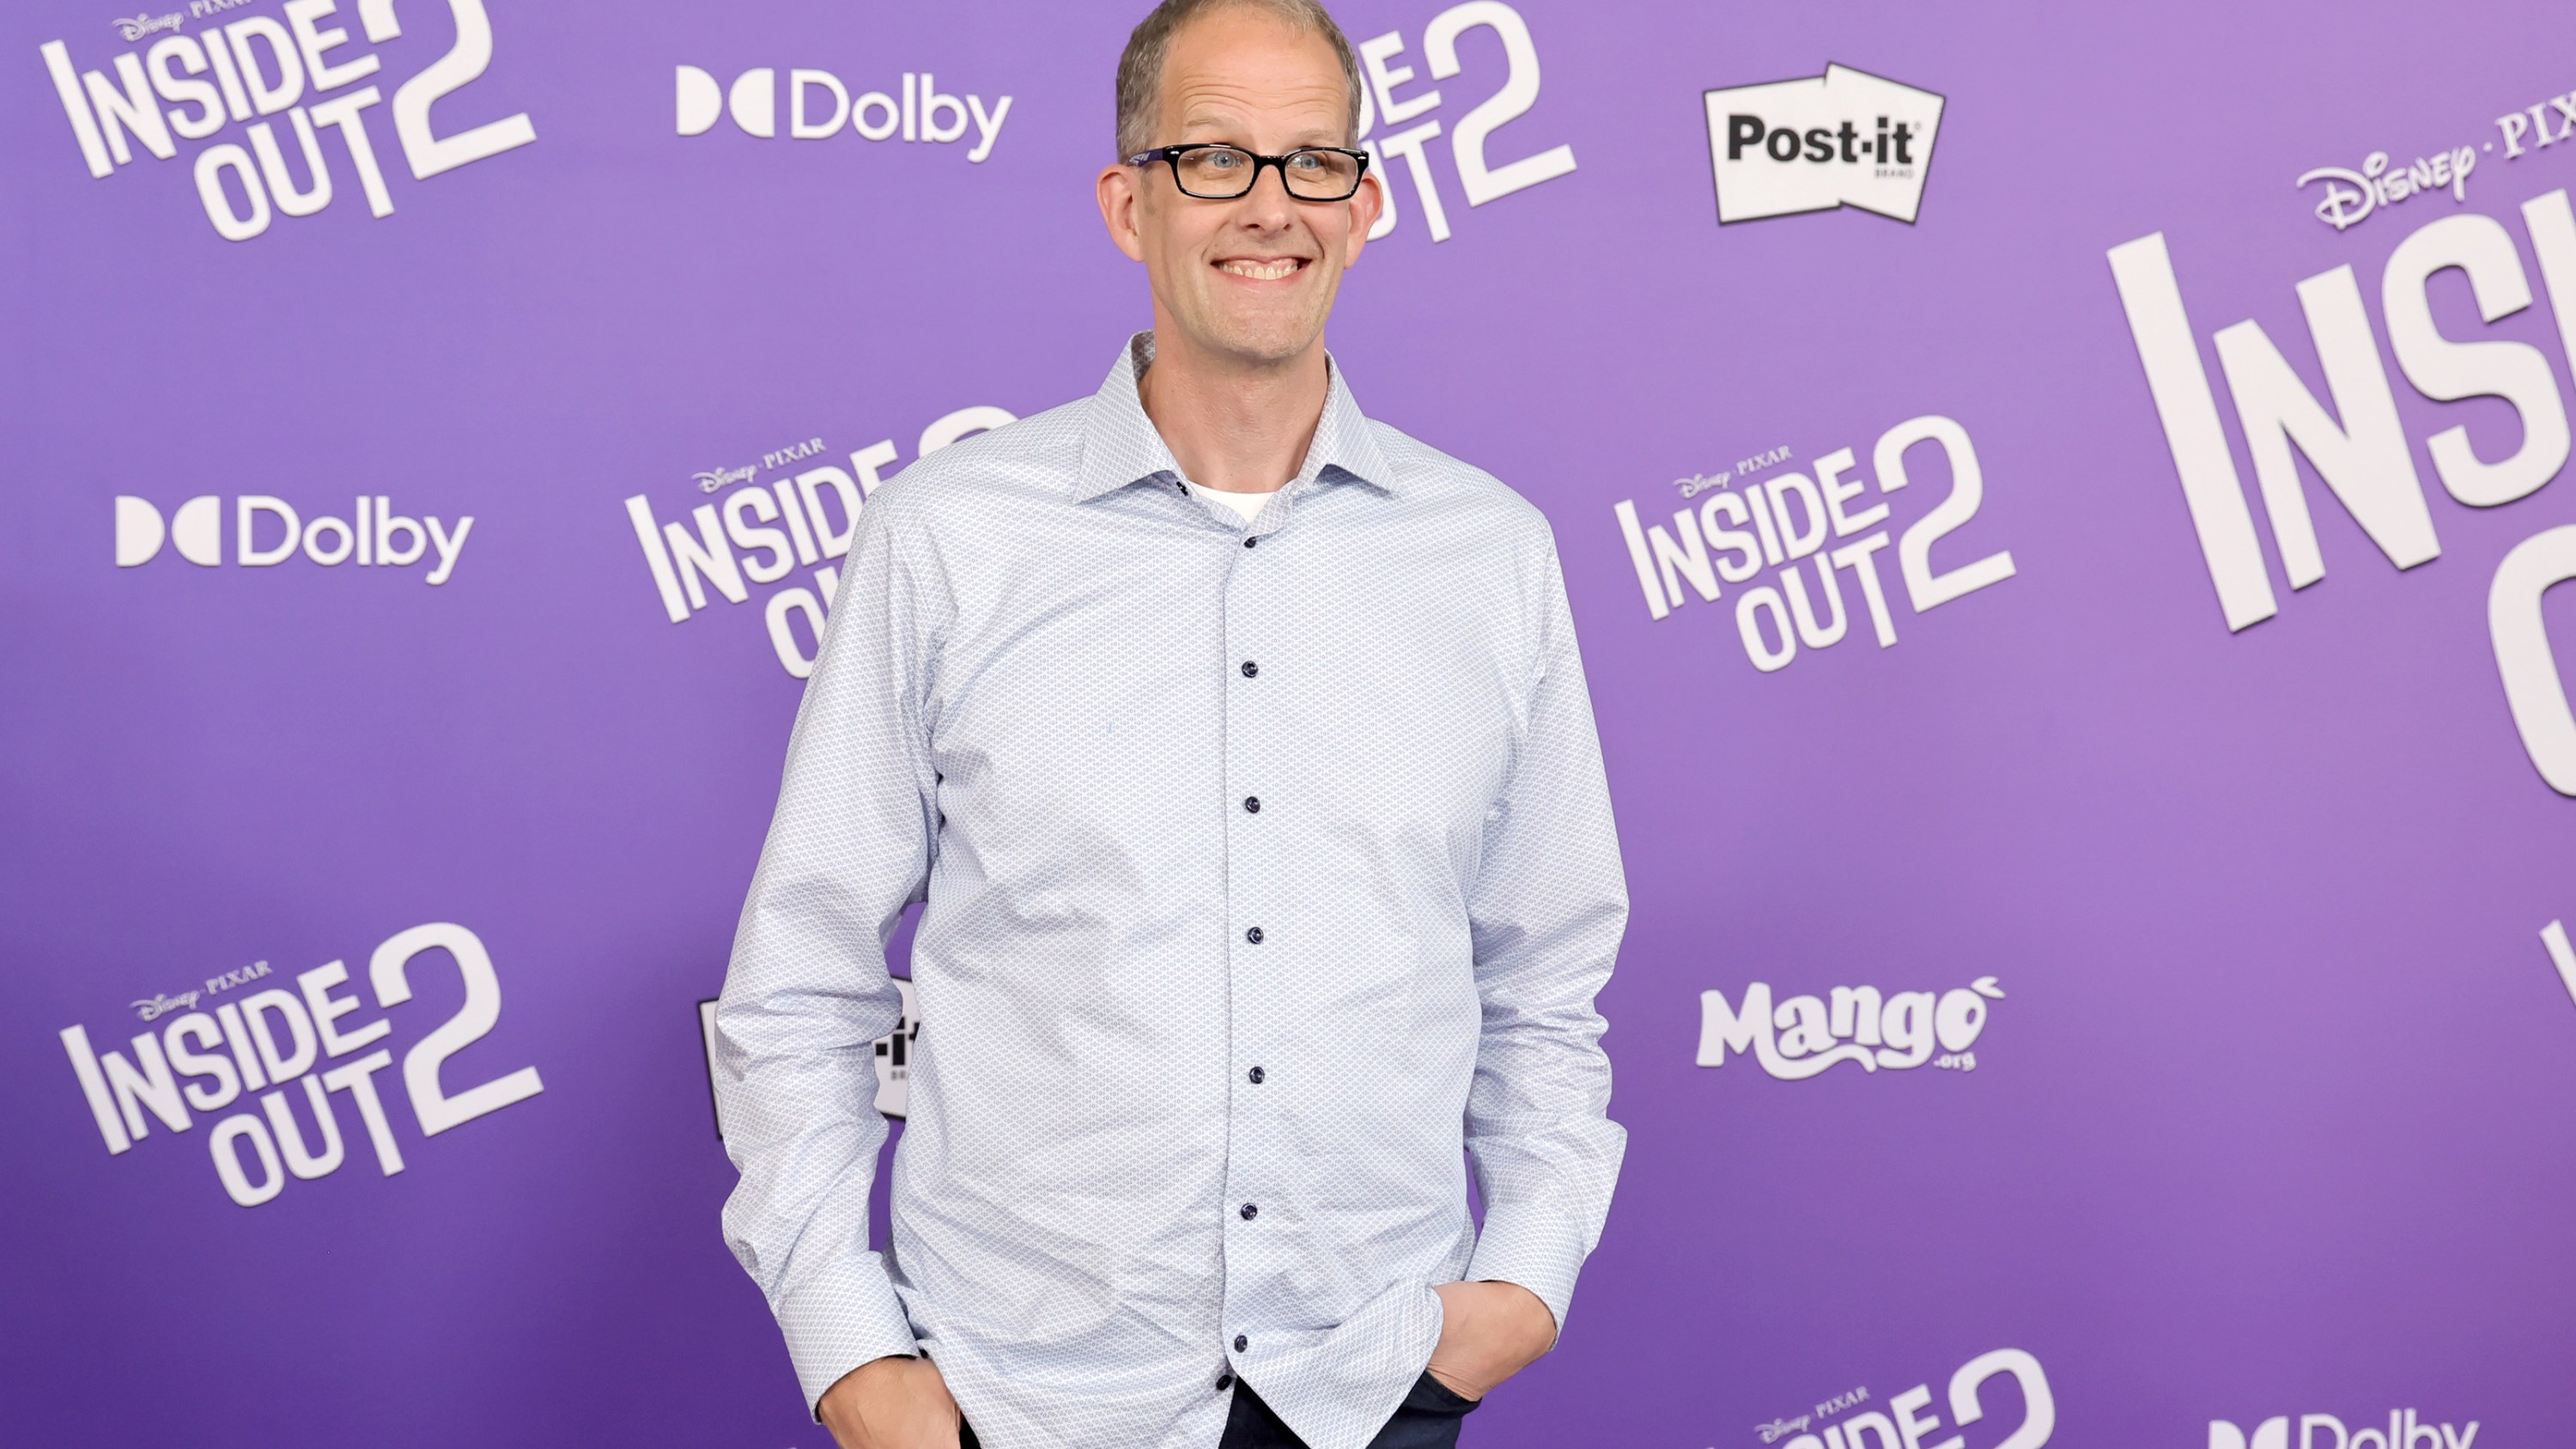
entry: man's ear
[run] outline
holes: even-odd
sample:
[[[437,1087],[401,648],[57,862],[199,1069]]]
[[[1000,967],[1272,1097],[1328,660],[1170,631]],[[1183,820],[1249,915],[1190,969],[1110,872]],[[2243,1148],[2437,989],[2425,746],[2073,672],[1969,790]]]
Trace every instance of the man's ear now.
[[[1385,198],[1383,178],[1373,171],[1364,176],[1360,187],[1347,204],[1351,210],[1351,229],[1347,238],[1343,265],[1347,267],[1356,262],[1376,222],[1383,213]]]
[[[1138,209],[1140,202],[1134,169],[1122,164],[1103,168],[1096,181],[1097,200],[1108,232],[1114,244],[1133,261],[1143,261],[1143,254]]]

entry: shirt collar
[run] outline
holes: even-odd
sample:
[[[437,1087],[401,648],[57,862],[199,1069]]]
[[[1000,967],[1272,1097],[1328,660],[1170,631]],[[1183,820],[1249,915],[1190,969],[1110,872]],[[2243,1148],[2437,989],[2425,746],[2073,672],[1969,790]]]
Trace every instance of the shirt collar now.
[[[1081,460],[1073,495],[1079,503],[1159,474],[1182,477],[1180,467],[1142,406],[1136,383],[1155,355],[1152,331],[1137,332],[1123,349],[1087,411]],[[1396,490],[1394,473],[1343,378],[1342,368],[1327,352],[1328,388],[1323,410],[1298,479],[1320,479],[1335,471],[1393,494]]]

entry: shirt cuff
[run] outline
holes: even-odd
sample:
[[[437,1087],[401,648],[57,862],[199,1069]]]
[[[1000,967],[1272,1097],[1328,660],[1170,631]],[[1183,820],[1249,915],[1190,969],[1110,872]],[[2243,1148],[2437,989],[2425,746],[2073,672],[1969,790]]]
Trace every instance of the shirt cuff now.
[[[819,1422],[819,1400],[834,1383],[860,1365],[891,1355],[916,1356],[919,1346],[879,1255],[871,1253],[798,1285],[779,1301],[775,1313],[807,1403]]]
[[[1539,1297],[1552,1312],[1560,1338],[1577,1274],[1588,1252],[1578,1225],[1541,1204],[1488,1204],[1481,1232],[1465,1275],[1468,1280],[1497,1280],[1517,1284]]]

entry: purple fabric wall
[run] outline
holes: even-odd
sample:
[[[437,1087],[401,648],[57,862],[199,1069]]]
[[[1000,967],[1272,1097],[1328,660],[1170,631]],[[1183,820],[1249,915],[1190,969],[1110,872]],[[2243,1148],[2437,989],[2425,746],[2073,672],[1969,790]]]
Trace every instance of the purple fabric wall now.
[[[2569,637],[2566,435],[2576,304],[2576,143],[2562,13],[2547,4],[1749,7],[1351,0],[1341,18],[1376,58],[1397,221],[1351,275],[1330,337],[1369,411],[1503,476],[1555,522],[1616,793],[1635,915],[1604,1009],[1629,1162],[1559,1348],[1469,1422],[1472,1443],[2385,1449],[2561,1443],[2576,1298],[2576,964],[2543,931],[2576,907],[2570,725],[2544,629]],[[6,1419],[28,1444],[817,1445],[765,1308],[717,1236],[725,1191],[694,1004],[717,991],[824,597],[827,537],[775,581],[687,577],[666,530],[813,494],[827,534],[854,485],[950,432],[1087,393],[1147,308],[1090,202],[1129,7],[584,4],[163,0],[144,13],[34,0],[0,20],[8,528],[0,531],[0,979]],[[1909,172],[1840,159],[1714,177],[1734,114],[1857,119],[1933,106]],[[827,72],[889,138],[795,136],[794,67]],[[1720,226],[1720,190],[1849,183],[1855,205]],[[242,558],[243,498],[293,509],[299,550],[266,567]],[[1857,522],[1796,562],[1819,472],[1840,472]],[[1780,563],[1692,531],[1771,509]],[[2297,590],[2288,495],[2304,492],[2325,577]],[[1956,425],[1901,454],[1897,493],[1878,445],[1920,418]],[[228,27],[244,118],[199,41]],[[282,543],[286,514],[252,502],[252,558]],[[300,124],[331,177],[317,207]]]

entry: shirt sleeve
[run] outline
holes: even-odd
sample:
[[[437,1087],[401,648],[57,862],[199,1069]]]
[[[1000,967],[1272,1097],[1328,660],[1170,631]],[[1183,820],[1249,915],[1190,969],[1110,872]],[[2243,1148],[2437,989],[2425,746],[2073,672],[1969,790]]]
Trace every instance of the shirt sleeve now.
[[[1549,544],[1539,612],[1537,672],[1522,738],[1503,793],[1487,820],[1481,867],[1468,906],[1482,1010],[1481,1041],[1467,1105],[1466,1136],[1486,1209],[1467,1277],[1519,1283],[1547,1303],[1561,1331],[1579,1267],[1598,1241],[1625,1147],[1625,1129],[1606,1118],[1611,1068],[1597,1041],[1606,1026],[1592,1004],[1611,971],[1629,910],[1598,739],[1556,556]]]
[[[881,1254],[869,1249],[868,1199],[887,1125],[875,1107],[874,1040],[895,1029],[902,1009],[883,949],[907,904],[923,897],[933,839],[936,783],[925,733],[918,595],[881,502],[861,512],[857,538],[844,561],[817,667],[805,690],[788,749],[780,798],[742,914],[715,1021],[715,1084],[726,1151],[742,1176],[721,1212],[724,1237],[775,1313],[810,1408],[841,1375],[878,1357],[915,1354],[917,1344]]]

